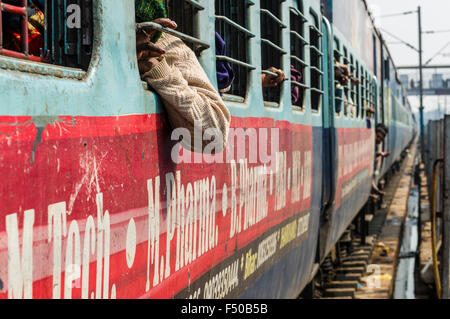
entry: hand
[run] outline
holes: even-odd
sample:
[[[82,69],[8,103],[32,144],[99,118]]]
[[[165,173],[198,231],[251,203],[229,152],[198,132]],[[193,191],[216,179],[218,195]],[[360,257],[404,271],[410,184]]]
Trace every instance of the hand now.
[[[352,77],[351,80],[351,85],[354,86],[359,85],[361,83],[359,79],[355,77]]]
[[[274,73],[278,75],[277,77],[270,75],[263,74],[262,77],[262,86],[265,87],[274,87],[278,86],[278,84],[286,80],[285,73],[281,70],[272,67],[267,70]]]
[[[177,27],[177,23],[168,18],[160,18],[152,21],[153,22],[159,24],[164,27],[172,29],[176,29]],[[151,39],[157,31],[151,27],[143,27],[136,33],[138,33],[138,37],[140,33],[143,36],[148,36],[150,40]]]
[[[386,157],[390,156],[390,154],[392,153],[388,152],[385,152],[381,154],[383,155],[381,156]]]
[[[139,73],[142,75],[154,68],[159,62],[160,61],[156,58],[152,57],[153,58],[138,60],[138,65]]]
[[[147,28],[143,28],[138,31],[136,35],[136,44],[138,60],[147,59],[154,57],[158,57],[165,53],[165,50],[161,48],[155,44],[150,41],[156,32],[157,31],[149,27]],[[153,21],[153,22],[172,29],[177,29],[177,24],[173,21],[169,19],[165,18],[161,18]]]

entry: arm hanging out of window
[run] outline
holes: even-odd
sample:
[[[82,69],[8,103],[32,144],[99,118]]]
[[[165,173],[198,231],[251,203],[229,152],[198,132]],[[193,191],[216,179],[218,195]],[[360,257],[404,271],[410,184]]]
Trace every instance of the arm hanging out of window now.
[[[203,139],[203,134],[210,133],[221,140],[214,140],[216,146],[215,151],[220,151],[226,146],[231,115],[226,107],[219,94],[211,83],[192,50],[179,39],[164,32],[156,44],[149,40],[154,39],[155,33],[150,30],[145,30],[137,35],[137,48],[139,68],[142,79],[148,83],[161,97],[168,113],[169,120],[174,128],[185,128],[191,133],[191,145],[187,145],[186,140],[183,146],[197,152],[202,152],[204,147],[213,141]],[[158,17],[152,21],[170,28],[176,28],[176,23],[168,19]],[[196,122],[201,124],[202,137],[198,137],[194,134]],[[202,149],[195,149],[194,138],[202,140]]]

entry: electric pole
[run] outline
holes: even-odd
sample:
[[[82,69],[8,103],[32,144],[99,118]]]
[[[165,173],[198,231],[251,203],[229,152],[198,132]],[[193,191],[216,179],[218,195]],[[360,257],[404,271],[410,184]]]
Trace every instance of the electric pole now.
[[[419,110],[420,114],[420,127],[421,141],[421,145],[422,155],[425,150],[424,137],[424,117],[423,94],[423,61],[422,52],[423,54],[422,47],[422,26],[421,11],[421,7],[419,6],[417,11],[418,15],[419,40],[419,68],[420,78],[419,82],[420,82],[419,88],[420,102]]]

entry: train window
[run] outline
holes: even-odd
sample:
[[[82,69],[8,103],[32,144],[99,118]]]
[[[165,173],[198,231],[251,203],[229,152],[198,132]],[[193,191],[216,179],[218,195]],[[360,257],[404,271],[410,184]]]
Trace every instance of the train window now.
[[[365,76],[363,67],[361,66],[360,70],[361,78],[361,94],[362,106],[362,110],[366,110],[368,103],[368,98],[366,92],[366,84],[367,84]],[[364,113],[364,111],[360,112],[363,113]]]
[[[199,11],[204,10],[204,7],[197,0],[164,0],[168,17],[177,23],[178,27],[176,31],[174,30],[166,31],[179,38],[185,42],[196,54],[198,57],[202,51],[210,47],[209,44],[199,39],[199,34],[198,15]],[[155,29],[159,29],[157,24]]]
[[[324,94],[322,81],[323,77],[322,64],[322,58],[323,56],[321,43],[322,35],[320,28],[319,20],[316,14],[311,11],[311,20],[312,24],[309,26],[310,30],[310,59],[311,97],[311,106],[312,110],[318,111],[322,103],[323,94]]]
[[[373,102],[373,106],[378,113],[378,101],[377,88],[377,84],[375,80],[375,79],[372,80],[373,84],[372,89]],[[373,113],[372,116],[374,116]]]
[[[283,55],[288,54],[282,47],[282,29],[287,27],[281,20],[281,1],[265,0],[261,0],[261,27],[262,61],[262,67],[263,73],[269,73],[275,75],[271,73],[263,70],[273,67],[279,69],[283,69],[282,60]],[[274,88],[263,88],[263,93],[265,105],[277,107],[279,104],[282,86],[280,85]]]
[[[361,83],[355,86],[356,96],[355,105],[356,103],[356,118],[359,118],[360,112],[360,110],[364,104],[361,100],[360,95],[360,91],[362,90],[361,85],[362,87]],[[360,72],[359,63],[357,62],[356,61],[355,77],[359,79],[361,79],[362,72]]]
[[[340,51],[340,44],[338,39],[336,38],[334,38],[334,57],[335,61],[339,62],[339,63],[343,62],[341,60],[342,55]]]
[[[334,78],[335,98],[335,112],[339,115],[341,114],[344,101],[343,94],[344,94],[344,90],[340,83],[335,79]],[[335,62],[343,63],[342,62],[342,54],[340,51],[340,44],[338,39],[334,37],[334,58]]]
[[[376,108],[375,103],[374,87],[374,83],[372,78],[369,83],[370,89],[369,87],[370,103],[370,107],[374,108],[374,109]]]
[[[215,4],[216,16],[215,14],[216,24],[216,30],[224,40],[227,45],[225,55],[217,55],[215,59],[219,60],[226,61],[232,64],[236,75],[229,92],[223,95],[224,99],[235,100],[241,102],[245,100],[250,72],[256,68],[249,63],[249,39],[255,36],[247,28],[248,20],[248,8],[249,2],[243,1],[216,0]]]
[[[305,39],[305,24],[307,20],[303,13],[303,7],[298,1],[293,3],[297,5],[297,7],[290,7],[290,23],[291,45],[291,64],[294,69],[299,71],[302,75],[301,80],[299,81],[291,81],[291,85],[294,87],[299,87],[299,97],[296,103],[292,103],[297,107],[303,108],[307,87],[304,74],[307,67],[307,63],[305,61],[305,46],[307,45],[307,41]]]
[[[384,76],[385,80],[390,80],[390,63],[389,59],[385,59],[384,62]]]
[[[357,107],[356,102],[357,104],[356,97],[356,89],[354,85],[350,84],[350,101],[351,117],[355,117],[356,113],[356,109]],[[350,73],[354,75],[352,76],[356,76],[356,74],[355,63],[353,55],[350,55]]]
[[[350,83],[348,83],[344,88],[344,115],[347,116],[348,114],[349,101],[349,97]],[[348,68],[349,66],[349,62],[350,62],[348,58],[348,52],[346,48],[344,47],[343,49],[344,53],[343,57],[344,63]]]
[[[371,107],[373,107],[372,102],[370,86],[370,82],[371,82],[369,78],[370,75],[369,74],[366,70],[365,72],[365,93],[367,101],[367,105]]]
[[[5,0],[0,2],[0,55],[32,61],[52,64],[87,70],[92,55],[93,35],[92,0],[68,0],[63,2],[55,0],[34,1],[32,5],[28,0]]]

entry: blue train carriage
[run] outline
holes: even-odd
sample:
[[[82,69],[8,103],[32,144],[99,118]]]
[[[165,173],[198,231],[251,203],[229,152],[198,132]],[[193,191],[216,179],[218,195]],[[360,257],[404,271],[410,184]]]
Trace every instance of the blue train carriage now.
[[[374,125],[380,121],[397,127],[390,117],[395,107],[380,97],[392,95],[391,81],[383,80],[383,46],[376,31],[365,23],[369,18],[364,1],[273,0],[245,1],[167,0],[168,15],[179,23],[178,34],[196,53],[211,82],[217,86],[216,61],[223,60],[232,64],[237,76],[230,91],[222,96],[231,112],[232,141],[246,140],[243,150],[223,151],[223,162],[173,163],[171,129],[159,97],[140,80],[136,62],[134,0],[95,0],[69,1],[59,7],[54,0],[46,0],[44,49],[36,54],[25,44],[17,51],[0,47],[1,134],[0,191],[0,260],[1,298],[217,298],[226,297],[257,298],[296,298],[314,276],[319,265],[363,206],[369,195],[374,158]],[[334,59],[346,63],[361,80],[361,85],[334,90]],[[272,89],[262,88],[261,77],[271,65],[283,69],[289,79],[293,68],[303,75]],[[69,28],[63,17],[71,5],[81,5],[80,28]],[[226,54],[215,55],[215,29],[227,43]],[[252,162],[252,150],[266,149],[276,167],[261,157]],[[395,133],[386,148],[397,151],[403,145]],[[377,109],[377,118],[371,118],[369,129],[365,109],[368,105]],[[348,27],[349,18],[359,21],[355,39]],[[3,6],[5,12],[23,12],[26,0],[20,8]],[[400,140],[408,137],[399,129]]]
[[[336,81],[328,83],[331,99],[330,105],[335,106],[330,110],[332,155],[333,173],[328,194],[324,183],[325,196],[330,193],[330,201],[326,202],[321,214],[323,215],[320,234],[320,262],[324,259],[366,203],[370,194],[374,170],[379,170],[375,176],[375,183],[378,183],[399,159],[401,154],[413,138],[413,122],[411,109],[407,100],[406,92],[398,80],[398,75],[387,47],[378,29],[374,26],[373,19],[365,1],[355,1],[336,0],[322,2],[325,18],[332,23],[332,38],[328,39],[330,48],[328,59],[347,65],[351,73],[361,81],[355,85],[339,86]],[[377,167],[374,155],[376,150],[374,128],[381,123],[389,127],[390,132],[381,147],[386,152],[392,152],[390,156],[381,163],[381,167]],[[366,112],[369,109],[375,110],[375,114]]]

